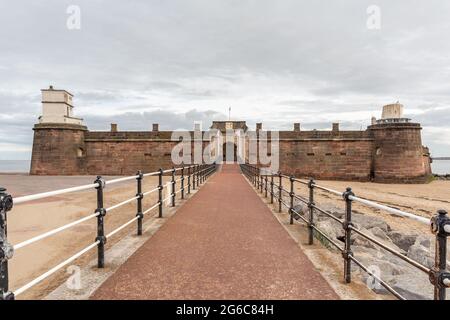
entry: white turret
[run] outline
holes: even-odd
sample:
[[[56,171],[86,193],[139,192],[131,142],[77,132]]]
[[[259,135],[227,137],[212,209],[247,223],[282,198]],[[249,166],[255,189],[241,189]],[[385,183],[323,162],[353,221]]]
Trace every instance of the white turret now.
[[[73,114],[73,95],[65,90],[57,90],[50,86],[49,89],[42,89],[42,116],[39,117],[39,123],[48,123],[69,124],[73,124],[82,125],[83,119],[74,117]]]

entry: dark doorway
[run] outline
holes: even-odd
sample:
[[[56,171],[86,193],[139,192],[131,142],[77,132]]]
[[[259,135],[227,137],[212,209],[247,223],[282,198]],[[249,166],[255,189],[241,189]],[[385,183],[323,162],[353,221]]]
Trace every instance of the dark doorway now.
[[[222,153],[223,157],[223,162],[230,161],[238,162],[237,161],[237,148],[236,144],[231,142],[228,142],[223,144],[223,149]]]

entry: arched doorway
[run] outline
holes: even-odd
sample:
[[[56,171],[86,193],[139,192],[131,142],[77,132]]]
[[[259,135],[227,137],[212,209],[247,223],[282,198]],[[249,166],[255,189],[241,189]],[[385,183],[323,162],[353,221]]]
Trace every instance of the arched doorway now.
[[[226,161],[231,162],[229,161],[237,162],[237,147],[235,143],[231,142],[228,142],[223,144],[222,157],[223,155],[223,162],[225,163]]]

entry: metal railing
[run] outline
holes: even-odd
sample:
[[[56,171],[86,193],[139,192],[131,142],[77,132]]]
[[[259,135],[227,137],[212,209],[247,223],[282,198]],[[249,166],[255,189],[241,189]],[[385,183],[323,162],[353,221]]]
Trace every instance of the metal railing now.
[[[214,164],[205,164],[186,166],[148,173],[139,172],[135,175],[106,181],[100,176],[91,184],[14,198],[6,192],[6,188],[0,188],[0,300],[12,300],[32,287],[50,276],[62,268],[93,249],[97,246],[97,268],[105,268],[105,244],[108,239],[133,223],[137,222],[137,235],[142,235],[142,227],[144,216],[158,207],[158,217],[163,218],[163,202],[170,200],[173,208],[176,204],[176,195],[180,193],[180,198],[185,199],[186,195],[200,186],[212,174],[216,171],[218,165]],[[92,189],[96,189],[97,199],[97,207],[94,213],[82,218],[16,244],[10,244],[7,239],[7,215],[15,205],[53,196]],[[9,290],[8,260],[13,257],[14,252],[34,243],[95,218],[97,219],[97,234],[94,242],[62,262],[26,284],[14,290]],[[104,190],[106,186],[122,182],[130,181],[136,179],[136,195],[126,200],[104,209]],[[136,216],[109,233],[105,234],[104,225],[106,214],[136,200]],[[143,179],[150,176],[158,176],[158,185],[149,191],[143,192]],[[147,209],[143,209],[143,197],[158,192],[158,201]],[[163,175],[171,175],[169,196],[163,200]],[[177,171],[181,177],[175,179]],[[178,182],[179,190],[175,190]]]
[[[344,283],[351,283],[351,261],[359,267],[398,299],[407,300],[402,295],[379,277],[353,255],[351,237],[353,232],[375,245],[380,247],[414,267],[427,274],[431,283],[434,287],[434,300],[446,300],[446,288],[450,287],[450,273],[446,270],[447,258],[447,238],[450,234],[450,219],[445,210],[439,210],[435,216],[429,219],[390,207],[365,199],[357,197],[353,192],[351,188],[347,188],[343,193],[317,184],[314,179],[306,180],[298,179],[292,176],[283,175],[280,171],[276,173],[248,164],[241,164],[241,169],[243,173],[255,187],[266,199],[270,194],[270,203],[274,204],[275,199],[278,203],[278,212],[282,212],[282,206],[286,208],[290,216],[290,225],[299,219],[308,227],[308,244],[312,245],[314,241],[314,234],[318,234],[334,247],[338,249],[342,254],[344,265]],[[384,211],[388,213],[408,218],[429,226],[436,239],[435,261],[434,266],[430,268],[410,258],[372,237],[355,226],[352,222],[352,202],[357,202],[363,205]],[[340,219],[316,204],[315,193],[316,189],[341,197],[345,203],[344,219]],[[344,234],[343,243],[339,243],[317,227],[314,221],[317,213],[325,216],[341,224]],[[308,216],[304,217],[294,209],[294,199],[304,203],[308,208]],[[296,182],[308,187],[308,194],[304,196],[296,194],[294,186]],[[290,182],[289,190],[283,188],[283,178]],[[289,203],[283,200],[283,192],[289,196]]]

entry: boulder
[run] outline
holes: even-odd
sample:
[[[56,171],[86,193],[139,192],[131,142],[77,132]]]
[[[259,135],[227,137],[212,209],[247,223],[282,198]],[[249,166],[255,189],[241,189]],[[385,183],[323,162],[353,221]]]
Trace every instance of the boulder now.
[[[375,227],[370,229],[370,232],[378,238],[382,239],[383,240],[391,242],[391,240],[387,233],[379,227]]]
[[[319,208],[327,212],[328,212],[339,219],[343,219],[344,217],[344,210],[338,207],[332,205],[326,204],[320,204],[322,205],[317,205]],[[323,219],[330,219],[330,217],[328,217],[325,215],[321,213],[316,211],[315,216],[319,217],[318,218],[318,220]]]
[[[352,222],[357,226],[362,227],[360,228],[371,229],[377,227],[381,229],[386,233],[388,233],[391,229],[389,225],[381,218],[373,216],[370,216],[362,214],[353,214],[352,217]]]
[[[341,224],[331,219],[327,219],[329,220],[321,220],[316,222],[316,227],[319,229],[331,239],[337,241],[337,243],[340,243],[339,239],[342,238],[344,233]],[[317,238],[323,243],[329,247],[331,247],[336,248],[332,245],[327,245],[326,240],[321,235],[316,232],[316,238]]]
[[[296,212],[302,216],[303,217],[307,218],[309,215],[309,208],[303,203],[298,201],[298,202],[295,203],[293,208],[295,212]]]
[[[392,231],[388,233],[388,235],[394,244],[395,244],[403,250],[407,252],[409,249],[415,242],[418,236],[417,234],[409,234],[398,231]]]
[[[420,263],[425,266],[429,267],[429,268],[433,266],[434,264],[434,257],[430,249],[425,247],[421,243],[416,241],[416,243],[409,248],[407,255],[410,258]]]
[[[390,286],[408,300],[428,300],[433,299],[433,287],[430,283],[428,277],[425,273],[416,271],[411,269],[407,272],[403,274],[398,275],[387,281]],[[377,293],[384,293],[388,294],[388,291],[383,288]]]
[[[419,245],[423,246],[428,249],[432,249],[431,246],[432,241],[434,243],[433,237],[430,235],[420,234],[422,235],[418,235],[416,239],[415,244],[419,244]]]
[[[381,228],[376,227],[371,229],[359,228],[359,230],[368,236],[380,242],[386,246],[403,254],[407,253],[394,244],[387,235]],[[370,248],[377,250],[383,250],[383,252],[388,252],[382,248],[378,245],[358,234],[354,233],[355,235],[353,242],[354,245]]]

